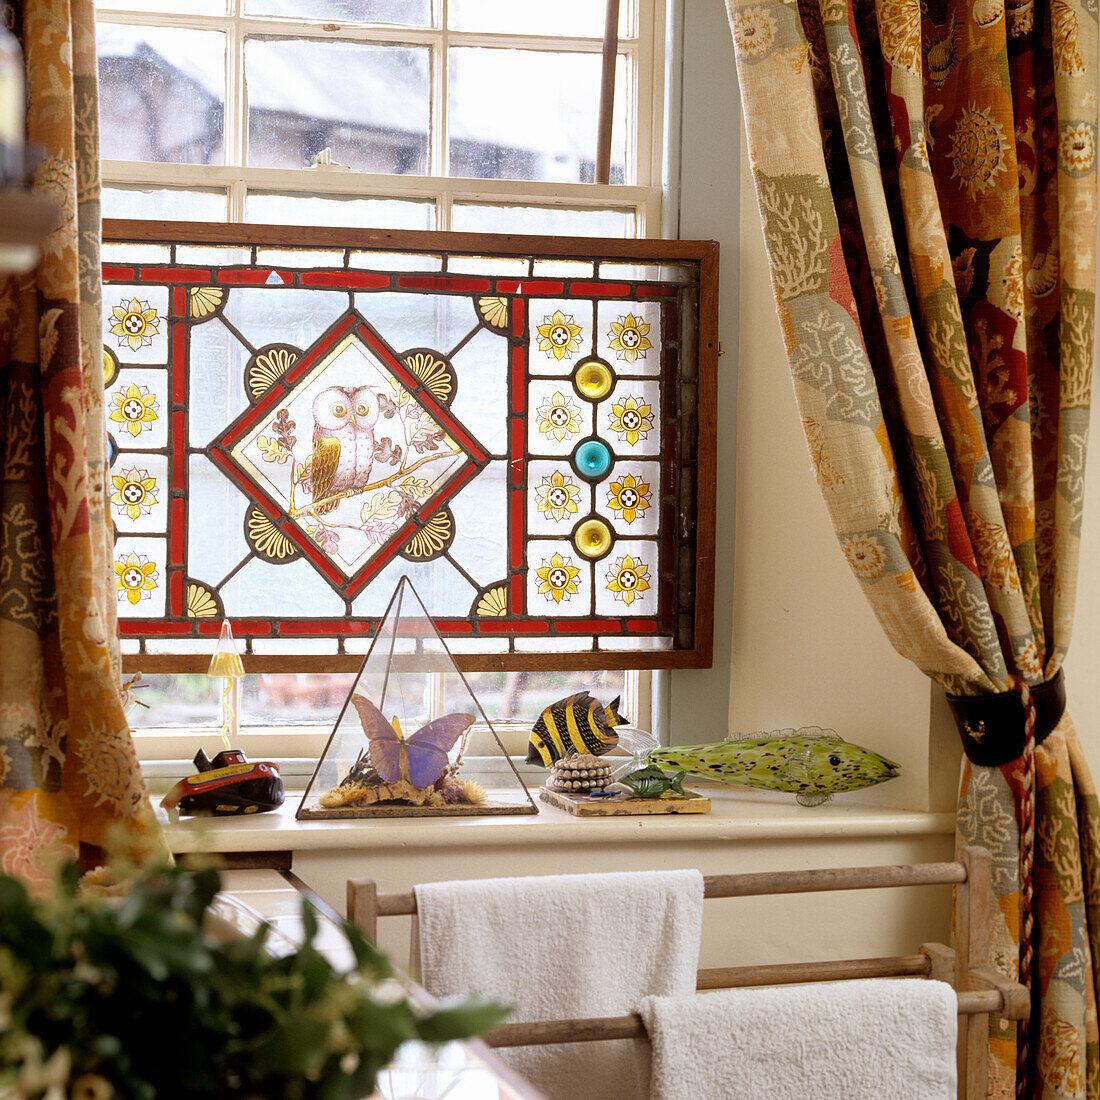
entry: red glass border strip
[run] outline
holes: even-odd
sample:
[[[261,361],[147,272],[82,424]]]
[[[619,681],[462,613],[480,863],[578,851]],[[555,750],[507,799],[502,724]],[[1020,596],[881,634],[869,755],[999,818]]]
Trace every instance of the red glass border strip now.
[[[510,620],[484,619],[477,622],[481,633],[494,634],[550,634],[550,624],[542,620]]]
[[[340,269],[334,270],[314,270],[299,274],[299,285],[303,287],[321,287],[329,289],[368,290],[377,290],[388,289],[391,285],[391,276],[387,274]]]
[[[487,278],[478,278],[454,275],[399,275],[396,280],[396,284],[399,289],[432,291],[459,294],[488,293],[491,289],[491,281]]]
[[[577,634],[604,635],[621,634],[623,628],[620,620],[602,619],[563,619],[555,620],[555,632],[559,634]]]
[[[186,267],[168,267],[157,266],[140,268],[137,281],[167,284],[181,283],[206,284],[212,282],[210,268]]]

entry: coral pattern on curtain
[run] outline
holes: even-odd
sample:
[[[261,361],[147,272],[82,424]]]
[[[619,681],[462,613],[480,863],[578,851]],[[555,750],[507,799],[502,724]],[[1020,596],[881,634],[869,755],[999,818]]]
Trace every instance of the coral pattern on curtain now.
[[[57,201],[61,212],[33,273],[0,279],[0,720],[0,869],[42,889],[55,859],[75,855],[93,863],[112,822],[130,825],[135,855],[164,848],[148,802],[121,700],[111,535],[105,501],[106,454],[100,314],[98,116],[93,1],[29,0],[0,9],[23,44],[27,71],[28,139],[44,157],[33,174],[33,187]]]
[[[1069,644],[1077,573],[1093,350],[1096,218],[1097,0],[894,0],[727,0],[741,87],[750,156],[782,332],[814,470],[846,558],[893,646],[953,695],[985,696],[1053,679]],[[1096,996],[1100,919],[1100,822],[1096,796],[1068,713],[1037,748],[1032,1024],[1019,1038],[1028,1045],[1028,1095],[1100,1098]],[[960,843],[985,845],[994,857],[996,964],[1014,977],[1020,953],[1020,846],[1025,768],[1014,759],[997,767],[965,766],[957,817]],[[992,1020],[990,1095],[1016,1094],[1017,1026]]]

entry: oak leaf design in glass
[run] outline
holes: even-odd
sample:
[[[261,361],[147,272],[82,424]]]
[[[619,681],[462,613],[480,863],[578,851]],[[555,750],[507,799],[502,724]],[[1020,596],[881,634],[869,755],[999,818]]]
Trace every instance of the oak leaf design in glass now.
[[[109,414],[109,419],[119,424],[135,438],[144,431],[152,429],[152,425],[158,418],[159,403],[146,385],[130,384],[126,389],[112,394],[111,401],[112,410]]]
[[[644,515],[651,503],[651,490],[649,484],[636,478],[630,474],[625,474],[620,481],[612,481],[608,488],[607,502],[613,511],[621,514],[621,519],[627,524],[633,524],[638,517]]]
[[[159,335],[159,320],[157,310],[147,302],[134,298],[128,301],[124,300],[112,308],[112,318],[114,322],[109,330],[117,337],[119,348],[128,345],[132,352],[152,344],[154,336]]]
[[[151,513],[152,505],[157,503],[157,479],[149,474],[147,470],[134,467],[111,476],[113,491],[110,498],[112,504],[116,505],[119,513],[127,515],[130,520],[137,520],[141,515]]]
[[[554,553],[549,562],[544,561],[542,566],[538,567],[536,571],[539,580],[538,593],[559,604],[578,592],[576,580],[580,573],[579,568],[574,565],[572,559],[565,557],[560,553]]]
[[[565,314],[560,310],[556,310],[552,315],[544,318],[544,323],[537,326],[538,342],[539,350],[553,356],[558,361],[571,357],[580,349],[582,327],[574,322],[574,316]]]
[[[628,395],[621,402],[613,404],[609,419],[609,427],[618,434],[619,438],[632,446],[636,445],[640,439],[645,440],[649,431],[653,430],[652,406],[632,395]]]
[[[127,599],[131,605],[137,605],[141,600],[151,598],[151,592],[158,587],[159,577],[155,562],[150,561],[146,556],[131,551],[128,555],[119,556],[114,563],[114,570],[116,577],[116,592],[118,600]]]
[[[416,536],[489,457],[447,405],[456,393],[456,374],[444,355],[420,347],[397,356],[358,311],[349,311],[311,346],[298,352],[289,345],[268,345],[272,360],[295,359],[276,381],[213,440],[208,453],[221,470],[269,515],[280,533],[343,595],[351,598],[371,582],[383,565],[408,547],[434,555],[441,531],[434,529],[417,543]]]
[[[631,312],[610,323],[610,338],[609,347],[617,353],[617,358],[633,364],[640,358],[645,358],[645,353],[653,347],[648,335],[651,326],[640,318],[635,318]]]

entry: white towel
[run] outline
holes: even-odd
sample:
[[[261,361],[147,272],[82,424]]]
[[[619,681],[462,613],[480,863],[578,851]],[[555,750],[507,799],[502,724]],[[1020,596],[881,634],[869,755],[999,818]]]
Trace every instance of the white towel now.
[[[695,989],[702,919],[703,881],[698,870],[528,877],[428,884],[416,886],[422,983],[436,997],[478,991],[515,1006],[512,1022],[623,1015],[635,1012],[646,995],[688,994]],[[630,1041],[500,1049],[499,1053],[553,1100],[630,1100],[647,1095],[646,1068]]]
[[[705,1097],[709,1100],[956,1100],[957,997],[948,983],[917,979],[871,979],[801,986],[734,989],[685,997],[648,997],[641,1010],[652,1045],[652,1100],[682,1100]]]

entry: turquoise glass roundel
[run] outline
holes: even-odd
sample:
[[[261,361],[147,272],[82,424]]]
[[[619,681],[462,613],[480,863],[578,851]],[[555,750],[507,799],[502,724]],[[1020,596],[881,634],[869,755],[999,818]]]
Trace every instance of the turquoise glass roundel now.
[[[610,470],[612,463],[612,456],[606,444],[596,439],[589,439],[578,446],[574,454],[574,466],[583,477],[595,480],[602,477]]]

